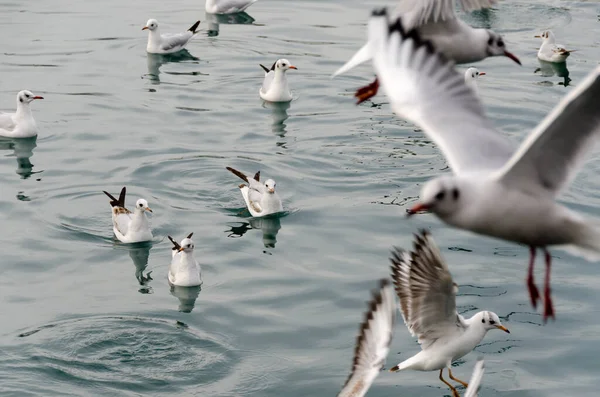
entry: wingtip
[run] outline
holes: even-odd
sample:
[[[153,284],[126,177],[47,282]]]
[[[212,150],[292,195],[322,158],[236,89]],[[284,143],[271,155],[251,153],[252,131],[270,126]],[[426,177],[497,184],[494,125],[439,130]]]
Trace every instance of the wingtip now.
[[[399,370],[399,366],[397,365],[395,366],[391,368],[390,368],[389,372],[398,372]]]
[[[198,32],[196,30],[197,28],[201,22],[200,20],[197,21],[187,30],[195,34],[196,33]]]
[[[268,68],[261,64],[258,65],[263,69],[265,73],[269,73],[270,70]]]

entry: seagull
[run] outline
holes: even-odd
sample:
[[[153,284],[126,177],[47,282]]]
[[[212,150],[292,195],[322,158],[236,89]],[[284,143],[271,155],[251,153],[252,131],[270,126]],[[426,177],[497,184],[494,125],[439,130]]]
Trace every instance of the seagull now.
[[[292,95],[288,86],[286,71],[290,69],[298,70],[296,66],[291,65],[287,59],[279,59],[272,65],[270,69],[260,64],[265,73],[265,76],[259,92],[261,98],[266,101],[271,102],[290,102],[292,99]]]
[[[168,236],[169,240],[173,243],[174,247],[172,249],[172,260],[169,268],[168,277],[169,282],[171,285],[183,287],[192,287],[202,285],[201,274],[201,268],[199,263],[194,257],[194,244],[191,238],[194,233],[190,233],[187,237],[182,240],[181,243],[177,243],[171,236]]]
[[[111,200],[110,204],[112,208],[113,231],[118,240],[124,243],[133,243],[153,240],[153,236],[145,212],[147,211],[152,212],[145,199],[141,199],[137,200],[133,214],[125,206],[126,187],[122,187],[118,200],[108,192],[103,191]]]
[[[197,28],[201,21],[196,21],[187,31],[175,34],[160,34],[157,20],[153,19],[149,19],[146,24],[141,30],[149,30],[147,48],[147,52],[157,54],[168,54],[177,52],[184,49],[190,40],[198,33]]]
[[[407,212],[409,216],[423,210],[430,211],[447,224],[476,233],[527,245],[531,248],[527,284],[532,304],[535,308],[540,297],[533,275],[536,252],[538,248],[544,252],[546,265],[543,318],[554,317],[550,288],[551,257],[547,246],[557,245],[589,260],[598,258],[600,251],[600,228],[585,216],[575,213],[556,202],[556,197],[574,178],[586,155],[600,136],[600,113],[597,108],[597,100],[600,96],[600,67],[596,67],[581,83],[566,96],[517,149],[509,139],[495,129],[486,117],[481,103],[464,82],[463,78],[443,55],[434,52],[432,45],[422,41],[416,31],[405,32],[399,19],[390,26],[385,13],[375,11],[369,23],[369,35],[377,50],[374,59],[374,67],[395,113],[417,125],[441,148],[453,173],[433,179],[423,186],[418,203]]]
[[[205,7],[205,12],[212,14],[230,14],[239,13],[244,11],[258,0],[206,0]]]
[[[487,74],[484,72],[479,72],[478,68],[473,67],[469,67],[465,72],[464,77],[465,84],[469,87],[477,94],[478,94],[478,88],[476,80],[481,76],[483,76]]]
[[[397,17],[401,17],[407,30],[415,29],[424,40],[429,40],[443,54],[448,58],[458,64],[473,63],[492,56],[506,56],[521,66],[520,60],[506,49],[504,39],[492,30],[472,28],[456,16],[454,0],[401,0],[393,13]],[[334,73],[333,77],[345,73],[358,65],[372,59],[373,49],[373,44],[369,40],[351,59]],[[497,0],[458,0],[465,12],[469,12],[491,7]],[[377,94],[378,84],[377,79],[372,84],[370,90],[360,93],[359,104]]]
[[[543,40],[537,55],[540,60],[553,63],[560,63],[565,62],[570,53],[577,50],[568,50],[563,46],[559,44],[556,44],[554,35],[551,30],[547,30],[540,35],[533,36],[536,38],[542,38]]]
[[[30,104],[33,100],[45,98],[35,95],[26,89],[17,93],[17,106],[16,113],[0,113],[0,136],[11,138],[30,138],[38,135],[38,129],[30,108]]]
[[[246,184],[240,184],[239,187],[247,207],[253,217],[260,217],[284,211],[283,210],[282,202],[275,190],[276,185],[275,181],[271,179],[267,179],[264,184],[260,183],[260,171],[255,174],[253,178],[249,178],[241,172],[230,167],[225,168],[246,182]]]
[[[459,288],[453,280],[446,263],[430,234],[422,230],[420,235],[415,235],[414,248],[410,253],[398,248],[392,250],[391,267],[393,283],[399,300],[401,312],[405,323],[412,336],[417,337],[422,349],[419,353],[407,359],[390,369],[391,373],[408,369],[420,371],[439,371],[439,379],[449,387],[455,397],[459,396],[456,388],[443,378],[443,370],[447,367],[450,378],[468,388],[467,383],[454,377],[451,370],[451,363],[472,351],[483,339],[489,330],[497,329],[510,333],[502,324],[497,314],[487,311],[478,312],[467,320],[456,311],[456,295]]]

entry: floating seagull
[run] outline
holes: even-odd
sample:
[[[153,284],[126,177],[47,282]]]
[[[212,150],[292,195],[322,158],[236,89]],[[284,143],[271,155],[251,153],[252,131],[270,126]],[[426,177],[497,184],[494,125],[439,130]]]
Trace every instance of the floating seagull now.
[[[288,86],[286,71],[289,69],[297,70],[297,67],[293,66],[287,59],[279,59],[274,63],[270,69],[260,64],[265,73],[265,76],[259,92],[261,98],[266,101],[273,102],[288,102],[292,100],[292,95]]]
[[[556,63],[560,63],[565,62],[570,53],[577,50],[568,50],[563,46],[559,44],[556,44],[554,34],[550,30],[546,30],[540,35],[533,36],[536,38],[542,38],[543,40],[537,55],[539,59],[548,62]]]
[[[147,52],[157,54],[168,54],[177,52],[184,49],[190,40],[198,33],[197,28],[201,21],[198,21],[191,26],[188,30],[182,33],[172,34],[160,34],[157,20],[153,19],[149,19],[146,25],[141,29],[149,31],[147,47]]]
[[[137,200],[133,214],[125,206],[126,187],[122,187],[118,200],[108,192],[103,191],[111,200],[110,204],[112,208],[113,231],[118,240],[124,243],[133,243],[145,241],[150,241],[153,237],[145,211],[152,212],[145,199],[141,199]]]
[[[17,106],[16,113],[0,113],[0,136],[14,138],[28,138],[37,136],[38,130],[36,123],[31,112],[30,103],[35,99],[45,99],[40,96],[36,96],[28,90],[22,90],[17,95]]]
[[[170,284],[182,287],[192,287],[202,285],[201,274],[201,268],[199,263],[194,257],[194,244],[191,238],[194,233],[190,233],[187,237],[182,240],[181,243],[177,243],[171,236],[168,236],[169,240],[173,243],[174,247],[172,249],[172,260],[169,268],[168,277]]]
[[[255,174],[253,178],[248,178],[245,174],[230,167],[225,168],[246,182],[246,184],[239,185],[243,197],[249,211],[253,217],[260,217],[284,211],[283,210],[282,203],[275,189],[276,183],[271,179],[266,180],[264,185],[260,183],[260,171]]]
[[[388,279],[382,279],[380,283],[380,290],[373,292],[373,297],[369,305],[369,310],[365,315],[365,320],[361,323],[356,344],[352,368],[351,372],[337,397],[360,397],[364,396],[382,369],[390,349],[390,344],[392,339],[396,313],[396,304],[392,287]]]
[[[485,71],[480,73],[478,69],[474,67],[469,67],[465,72],[464,76],[465,84],[469,87],[477,94],[478,94],[478,88],[476,80],[481,76],[486,75]]]
[[[377,50],[373,64],[395,113],[420,127],[441,149],[454,173],[427,182],[421,191],[420,202],[409,210],[409,215],[424,210],[431,211],[446,223],[465,230],[530,246],[530,257],[527,285],[534,308],[540,296],[533,277],[536,248],[542,249],[545,255],[546,271],[544,294],[544,320],[554,315],[550,289],[551,258],[547,246],[560,245],[588,259],[598,258],[600,251],[600,228],[589,219],[570,210],[556,202],[556,197],[574,178],[588,152],[600,137],[600,115],[596,102],[600,95],[600,66],[593,70],[586,79],[568,94],[517,149],[508,138],[496,130],[485,116],[482,105],[449,61],[435,52],[430,44],[422,42],[415,31],[405,33],[399,21],[389,27],[386,15],[376,11],[369,23],[369,35]]]
[[[467,383],[454,377],[451,370],[451,363],[471,352],[483,339],[488,331],[498,329],[509,333],[508,329],[503,326],[497,314],[487,311],[478,312],[469,319],[463,318],[456,310],[456,294],[459,288],[453,281],[447,265],[434,241],[427,231],[422,231],[420,235],[415,235],[414,248],[410,253],[397,248],[392,252],[392,278],[400,304],[400,308],[404,321],[412,336],[416,336],[421,346],[421,352],[407,359],[390,369],[393,372],[409,369],[420,371],[439,371],[439,379],[449,387],[455,397],[459,396],[456,388],[443,378],[443,369],[448,368],[449,378],[467,387]]]
[[[206,0],[205,7],[205,12],[212,14],[230,14],[242,12],[258,0]]]

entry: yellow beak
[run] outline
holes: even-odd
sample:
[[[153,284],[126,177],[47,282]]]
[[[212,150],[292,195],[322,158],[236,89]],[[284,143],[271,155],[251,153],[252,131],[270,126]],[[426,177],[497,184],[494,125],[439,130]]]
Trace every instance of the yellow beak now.
[[[535,35],[534,38],[543,38],[539,35]]]
[[[152,209],[151,209],[148,207],[146,207],[145,210],[151,212],[152,213],[153,212]]]
[[[506,327],[497,325],[496,328],[497,328],[507,333],[511,333],[510,332]]]

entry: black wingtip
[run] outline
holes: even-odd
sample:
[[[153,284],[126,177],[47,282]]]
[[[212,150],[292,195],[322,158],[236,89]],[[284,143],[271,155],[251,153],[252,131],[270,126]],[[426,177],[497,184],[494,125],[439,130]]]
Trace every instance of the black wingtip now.
[[[260,171],[257,171],[255,175],[254,176],[254,180],[258,181],[259,183],[260,179]]]
[[[403,26],[401,17],[398,17],[397,19],[388,25],[388,31],[390,35],[397,31],[404,40],[408,39],[412,39],[415,43],[417,48],[421,47],[425,47],[430,54],[435,54],[435,49],[431,41],[423,39],[419,33],[416,29],[412,29],[407,32]]]
[[[118,199],[106,191],[102,191],[111,199],[110,204],[113,207],[125,207],[126,187],[123,187],[121,191]]]
[[[197,33],[196,29],[197,29],[201,21],[199,19],[198,21],[193,24],[195,25],[193,25],[187,30],[195,34],[196,33]]]
[[[179,250],[181,248],[180,244],[175,241],[171,236],[167,236],[169,240],[173,243],[174,247],[171,249],[175,250]]]
[[[258,65],[262,67],[261,68],[266,72],[264,73],[269,73],[270,70],[268,68],[261,64]]]
[[[186,238],[191,239],[191,238],[193,234],[193,232],[189,234]]]
[[[383,16],[387,15],[387,8],[385,7],[381,8],[377,8],[372,11],[372,16],[377,17]]]
[[[247,183],[249,184],[249,181],[247,176],[241,172],[232,168],[233,167],[226,167],[226,169],[243,180]]]

